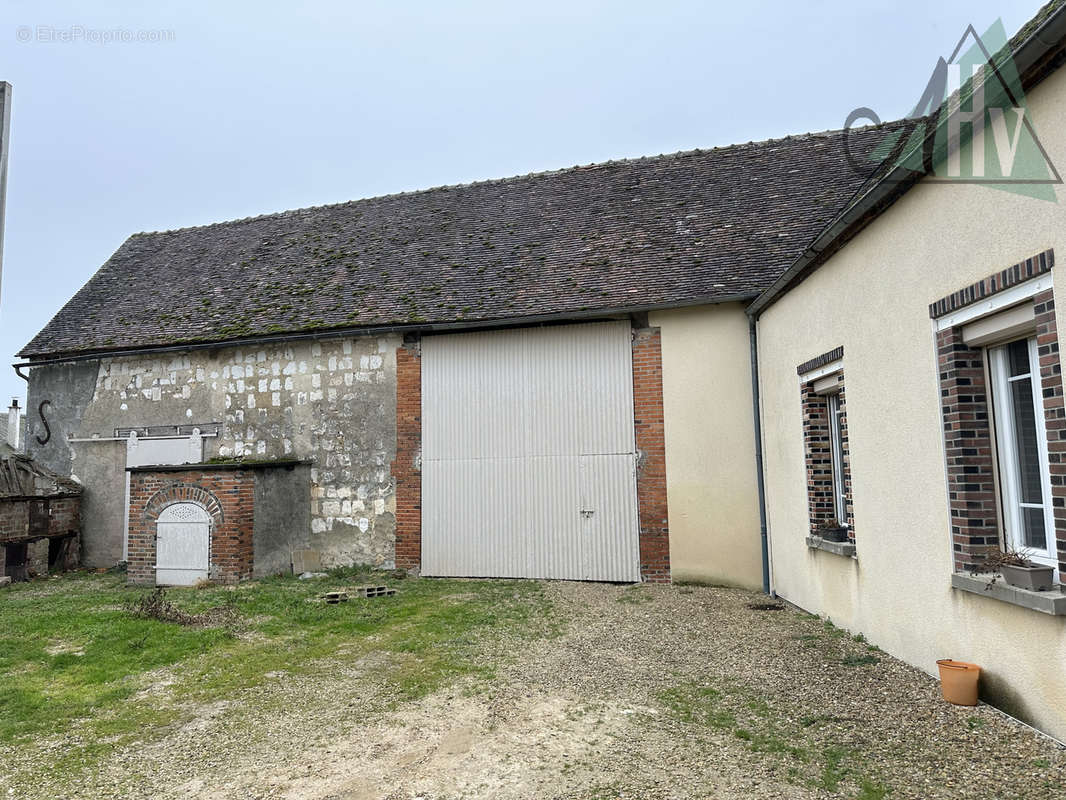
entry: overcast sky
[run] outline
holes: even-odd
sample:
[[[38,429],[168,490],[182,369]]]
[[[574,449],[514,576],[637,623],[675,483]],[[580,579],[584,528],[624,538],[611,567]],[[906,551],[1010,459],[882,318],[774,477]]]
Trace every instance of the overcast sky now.
[[[305,206],[613,159],[701,148],[839,127],[856,106],[870,106],[884,119],[907,114],[919,98],[938,56],[948,56],[969,22],[982,33],[999,17],[1010,35],[1037,11],[1039,2],[944,1],[712,2],[543,0],[532,2],[361,2],[355,0],[288,2],[54,2],[3,0],[0,28],[0,76],[14,87],[5,248],[0,306],[0,400],[23,394],[25,385],[7,366],[19,350],[132,232],[175,228]]]

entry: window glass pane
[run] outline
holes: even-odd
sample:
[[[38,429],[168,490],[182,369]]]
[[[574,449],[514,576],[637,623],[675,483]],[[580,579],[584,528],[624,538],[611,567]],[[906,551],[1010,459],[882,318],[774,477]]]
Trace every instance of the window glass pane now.
[[[1013,377],[1029,373],[1029,346],[1027,340],[1018,340],[1007,345],[1009,376]]]
[[[1010,382],[1010,388],[1015,435],[1019,478],[1019,500],[1024,503],[1042,503],[1042,485],[1038,444],[1037,422],[1032,389],[1032,384],[1028,379]]]
[[[840,407],[838,395],[830,395],[827,401],[828,411],[830,422],[832,479],[833,483],[834,505],[835,515],[838,521],[847,525],[846,512],[845,491],[843,473],[842,433],[840,425]]]
[[[1040,508],[1022,508],[1024,529],[1023,538],[1025,547],[1043,550],[1047,549],[1044,509]]]

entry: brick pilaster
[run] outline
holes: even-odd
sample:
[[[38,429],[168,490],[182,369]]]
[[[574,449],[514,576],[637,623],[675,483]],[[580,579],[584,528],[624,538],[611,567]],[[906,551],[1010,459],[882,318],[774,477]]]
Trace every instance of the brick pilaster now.
[[[396,487],[396,525],[395,564],[400,569],[415,569],[421,566],[421,450],[422,429],[420,345],[416,342],[397,348],[397,454],[392,469]]]
[[[638,470],[637,489],[640,528],[639,543],[641,576],[645,582],[670,582],[670,564],[662,376],[661,339],[659,329],[635,331],[633,345],[633,376],[634,418],[636,445],[641,457]]]

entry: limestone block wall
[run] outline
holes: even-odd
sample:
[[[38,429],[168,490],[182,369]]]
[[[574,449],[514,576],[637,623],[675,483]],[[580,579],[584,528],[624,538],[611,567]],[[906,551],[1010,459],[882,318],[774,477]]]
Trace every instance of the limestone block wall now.
[[[59,433],[40,446],[31,435],[32,449],[46,463],[68,464],[102,511],[85,521],[83,536],[100,561],[120,561],[125,504],[124,483],[114,480],[116,458],[125,457],[104,442],[69,444],[65,438],[113,437],[122,428],[184,425],[219,426],[218,438],[204,438],[204,459],[299,459],[311,462],[309,546],[322,552],[324,566],[358,563],[392,566],[395,559],[395,487],[391,469],[396,447],[396,353],[400,336],[312,339],[252,348],[219,347],[174,354],[104,358],[95,363],[95,379],[80,381],[63,380],[69,366],[44,366],[30,369],[29,404],[34,411],[46,399],[50,429]],[[46,438],[41,417],[31,414],[30,433]]]

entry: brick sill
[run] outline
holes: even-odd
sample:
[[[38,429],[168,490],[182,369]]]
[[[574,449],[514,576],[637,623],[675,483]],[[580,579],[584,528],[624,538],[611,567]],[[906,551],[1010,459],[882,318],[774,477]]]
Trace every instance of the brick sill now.
[[[991,574],[981,574],[973,575],[962,573],[953,573],[951,579],[951,584],[953,588],[972,593],[1046,614],[1057,616],[1066,616],[1066,596],[1061,585],[1057,585],[1051,590],[1039,592],[1009,586],[1000,579],[993,584]]]
[[[831,542],[815,536],[807,536],[806,541],[808,548],[820,550],[844,557],[851,558],[857,558],[855,544],[851,542]]]

